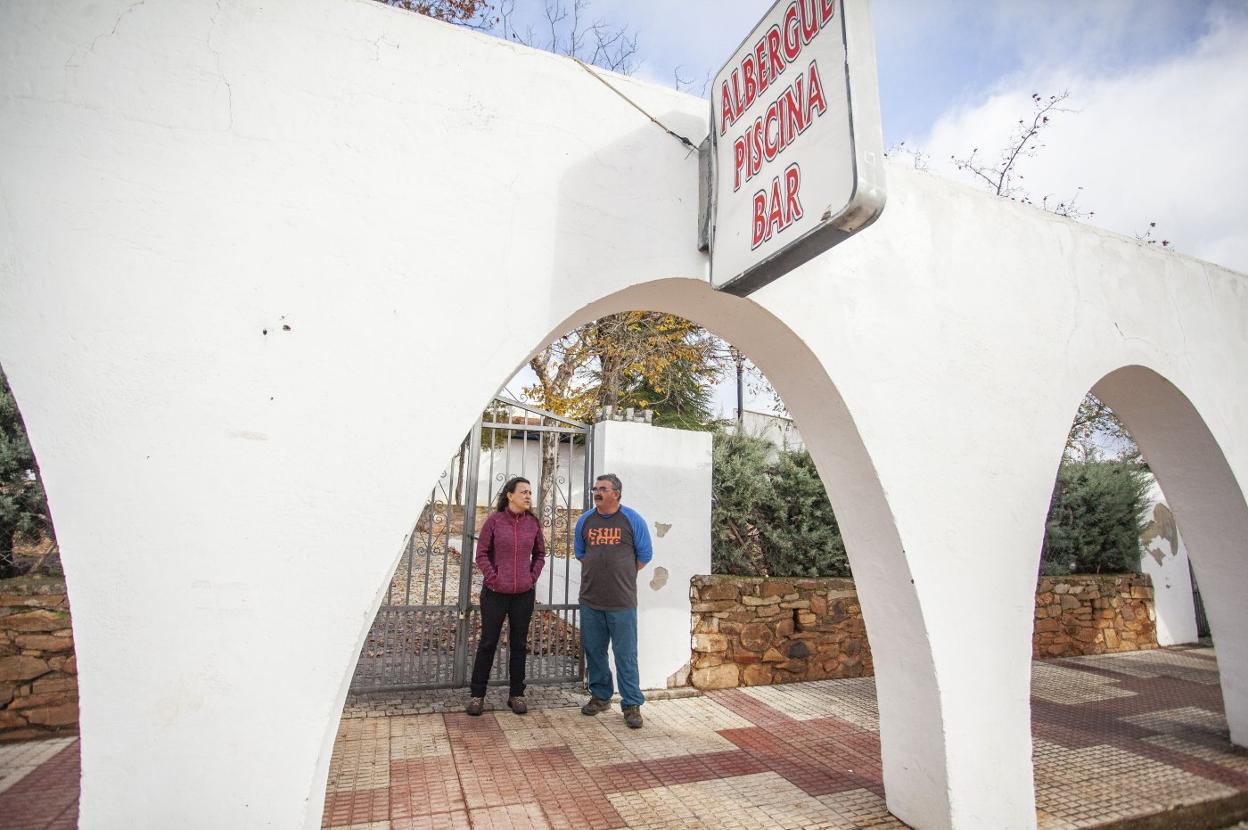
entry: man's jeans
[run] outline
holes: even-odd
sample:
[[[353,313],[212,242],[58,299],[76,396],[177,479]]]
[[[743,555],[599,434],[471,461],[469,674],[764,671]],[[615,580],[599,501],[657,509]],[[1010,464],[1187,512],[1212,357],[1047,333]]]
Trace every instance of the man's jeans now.
[[[613,693],[613,683],[607,657],[609,643],[614,653],[616,672],[623,706],[641,705],[646,701],[640,689],[637,655],[637,608],[609,611],[597,610],[581,605],[581,633],[587,668],[589,691],[594,698],[610,700]]]

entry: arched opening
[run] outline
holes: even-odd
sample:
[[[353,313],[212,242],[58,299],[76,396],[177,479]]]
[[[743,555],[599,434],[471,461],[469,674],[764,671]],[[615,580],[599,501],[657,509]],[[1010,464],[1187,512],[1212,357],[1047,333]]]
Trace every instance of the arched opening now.
[[[938,778],[943,772],[940,714],[922,620],[888,508],[865,449],[843,401],[817,359],[796,336],[756,304],[714,293],[702,281],[668,279],[629,288],[579,311],[554,328],[541,347],[586,322],[633,309],[657,310],[699,323],[748,355],[774,383],[800,428],[841,526],[845,548],[858,580],[858,594],[871,636],[878,692],[879,739],[872,733],[877,721],[875,700],[855,700],[856,715],[812,719],[807,733],[792,746],[830,738],[829,729],[844,739],[849,725],[858,744],[842,744],[847,769],[824,769],[811,759],[797,766],[810,785],[804,790],[740,749],[719,732],[742,729],[774,741],[775,734],[707,698],[674,702],[670,714],[655,714],[651,736],[670,745],[645,757],[622,753],[617,759],[591,739],[574,751],[559,731],[593,727],[573,709],[556,712],[535,711],[522,720],[502,709],[503,695],[491,700],[490,750],[521,766],[564,764],[572,768],[629,765],[655,787],[673,783],[670,774],[683,756],[701,769],[688,782],[707,781],[730,776],[733,762],[742,765],[737,773],[769,774],[804,799],[819,794],[860,800],[864,792],[884,815],[882,782],[889,782],[888,805],[894,812],[914,817],[941,806],[943,785],[931,790],[918,785],[904,772],[922,764]],[[330,777],[325,819],[330,825],[378,819],[376,799],[398,797],[403,803],[390,802],[390,811],[428,810],[430,782],[439,782],[440,813],[508,807],[446,783],[463,779],[463,771],[455,772],[452,747],[471,743],[482,722],[462,714],[466,691],[460,686],[439,705],[447,714],[425,727],[403,717],[381,728],[382,718],[347,717],[343,720]],[[586,804],[612,805],[611,792],[572,804],[526,779],[519,792],[539,801],[553,799],[565,818],[586,818]],[[480,441],[497,440],[488,431],[532,417],[546,422],[552,413],[536,408],[527,415],[512,413],[487,422]],[[456,481],[473,482],[473,470],[453,474],[453,461],[444,479],[443,502],[453,505]],[[430,729],[423,751],[407,750],[402,765],[394,765],[396,745]],[[688,717],[710,719],[715,728],[701,740],[686,728]],[[361,795],[359,781],[386,781],[390,794]],[[684,608],[678,631],[687,631],[689,608],[686,584],[676,583]],[[766,702],[737,691],[740,703],[766,711]],[[403,712],[402,703],[391,697],[373,709]],[[552,514],[558,520],[576,497],[575,487]],[[466,516],[452,508],[441,511],[449,527]],[[438,526],[436,507],[421,518],[427,528]],[[541,758],[515,757],[536,748],[548,750]],[[453,530],[444,536],[444,549],[457,534]],[[865,746],[883,741],[882,754]],[[714,756],[725,766],[716,770],[708,759]],[[784,609],[797,620],[804,609]],[[504,444],[527,438],[503,437]],[[409,545],[404,559],[414,562]]]
[[[1146,366],[1127,366],[1098,380],[1081,406],[1059,472],[1049,512],[1037,590],[1032,691],[1033,750],[1037,811],[1054,822],[1089,823],[1171,810],[1208,809],[1243,785],[1242,744],[1243,554],[1237,543],[1248,524],[1248,506],[1218,443],[1193,403],[1173,384]],[[1199,639],[1187,553],[1209,607],[1216,652]],[[1096,772],[1108,767],[1122,771],[1108,787]]]
[[[64,817],[71,822],[77,817],[79,756],[77,668],[65,580],[40,470],[8,379],[0,367],[0,816],[18,826],[44,826]]]

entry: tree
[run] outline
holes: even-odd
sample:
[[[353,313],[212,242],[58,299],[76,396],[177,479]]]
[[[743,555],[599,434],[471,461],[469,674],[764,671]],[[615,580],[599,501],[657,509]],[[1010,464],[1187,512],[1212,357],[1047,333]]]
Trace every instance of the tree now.
[[[671,428],[689,430],[712,430],[715,424],[711,410],[712,391],[715,381],[707,364],[699,364],[689,358],[680,358],[671,363],[667,372],[661,376],[641,375],[629,390],[621,406],[652,410],[656,422]]]
[[[612,25],[602,19],[589,19],[590,0],[574,0],[570,5],[562,0],[544,0],[544,21],[538,26],[516,24],[516,0],[501,0],[496,7],[485,0],[378,0],[383,3],[437,19],[496,34],[505,39],[566,56],[613,71],[629,75],[635,68],[635,61],[638,50],[638,38],[624,26]]]
[[[997,195],[1027,204],[1035,204],[1031,196],[1021,184],[1024,178],[1020,170],[1021,160],[1034,157],[1045,145],[1041,143],[1042,133],[1048,129],[1055,114],[1071,112],[1060,105],[1069,98],[1068,90],[1045,98],[1037,93],[1032,93],[1032,117],[1020,119],[1001,150],[995,163],[986,163],[979,156],[979,148],[975,148],[964,158],[950,157],[957,169],[969,172]],[[1075,206],[1081,188],[1072,197],[1064,201],[1050,202],[1051,196],[1044,196],[1039,204],[1042,209],[1070,218],[1083,218],[1093,216],[1093,212],[1084,213]],[[916,165],[920,154],[915,150]]]
[[[1128,461],[1093,461],[1067,462],[1060,468],[1046,523],[1046,535],[1042,555],[1042,573],[1057,575],[1069,573],[1113,573],[1138,571],[1141,554],[1140,538],[1147,508],[1148,479],[1144,467]]]
[[[786,577],[849,576],[849,565],[837,522],[810,453],[803,451],[778,451],[767,440],[747,435],[717,434],[713,447],[712,498],[712,570],[716,573],[757,576]],[[771,463],[767,460],[774,452],[777,458]]]
[[[774,498],[761,503],[760,529],[764,557],[768,573],[772,576],[812,577],[821,576],[850,576],[849,565],[838,524],[811,455],[807,450],[781,452],[771,477]]]
[[[590,419],[595,409],[607,406],[655,409],[661,424],[678,420],[686,427],[706,429],[712,425],[708,388],[718,382],[728,359],[723,343],[696,324],[675,315],[645,311],[630,311],[604,317],[586,324],[556,339],[529,361],[537,382],[524,388],[525,394],[538,406],[564,417]],[[672,421],[664,420],[664,413],[670,414]]]
[[[490,29],[505,39],[512,40],[623,74],[631,74],[635,68],[635,61],[638,50],[638,37],[630,34],[627,26],[611,25],[602,19],[588,20],[589,0],[574,0],[570,6],[562,0],[544,0],[545,23],[540,30],[533,26],[527,26],[522,30],[515,25],[515,0],[502,0],[495,26]]]
[[[671,314],[641,311],[612,315],[589,326],[587,342],[597,360],[597,405],[653,409],[660,423],[672,426],[678,418],[684,428],[709,429],[712,423],[709,388],[718,382],[725,366],[726,354],[722,342],[692,322]]]
[[[597,408],[609,406],[655,410],[658,423],[683,428],[710,429],[713,423],[709,389],[717,382],[725,360],[721,342],[700,327],[675,315],[644,311],[631,311],[608,316],[584,325],[556,339],[529,361],[537,382],[524,388],[525,395],[537,406],[562,417],[589,420]],[[538,508],[540,516],[553,518],[554,473],[557,467],[558,433],[543,433],[540,446],[542,461]],[[551,426],[555,420],[546,417],[544,423]]]
[[[1080,403],[1067,439],[1064,461],[1091,461],[1101,458],[1107,449],[1115,450],[1111,454],[1120,460],[1138,462],[1141,453],[1126,427],[1111,409],[1092,393],[1088,393]]]
[[[54,537],[50,515],[38,468],[24,425],[5,375],[0,369],[0,579],[15,576],[18,572],[13,551],[15,541],[35,543],[43,536]]]
[[[489,28],[495,21],[488,16],[492,9],[491,5],[483,0],[379,0],[387,5],[400,8],[447,22],[465,25],[475,28]]]
[[[762,511],[762,506],[776,498],[767,471],[767,458],[771,448],[765,440],[745,435],[719,434],[714,437],[712,468],[712,572],[717,573],[757,576],[768,576],[768,571],[763,557],[759,529],[753,522]]]

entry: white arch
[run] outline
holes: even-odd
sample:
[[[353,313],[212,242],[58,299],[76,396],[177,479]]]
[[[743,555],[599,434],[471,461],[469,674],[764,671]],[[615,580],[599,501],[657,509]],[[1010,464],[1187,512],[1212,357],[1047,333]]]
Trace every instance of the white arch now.
[[[1092,392],[1112,408],[1127,425],[1163,489],[1181,529],[1197,575],[1217,650],[1223,699],[1232,742],[1248,747],[1248,601],[1248,550],[1248,503],[1222,449],[1193,402],[1175,385],[1158,372],[1144,366],[1130,364],[1107,374],[1092,387]]]
[[[872,650],[880,715],[883,769],[888,805],[893,812],[921,819],[949,811],[942,706],[922,611],[897,530],[880,482],[852,417],[823,363],[790,328],[759,304],[711,290],[706,280],[674,278],[636,284],[592,303],[558,324],[542,343],[591,320],[625,310],[650,310],[676,314],[704,326],[747,353],[777,388],[793,416],[814,459],[838,519],[866,620]],[[930,770],[930,781],[919,783],[912,774],[915,769]]]

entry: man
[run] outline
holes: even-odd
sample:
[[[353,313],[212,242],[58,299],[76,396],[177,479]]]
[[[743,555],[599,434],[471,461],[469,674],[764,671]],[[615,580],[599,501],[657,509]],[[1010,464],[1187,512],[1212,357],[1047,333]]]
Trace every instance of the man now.
[[[635,511],[621,504],[622,484],[615,474],[597,476],[592,492],[595,508],[579,517],[575,534],[575,557],[581,564],[580,602],[582,643],[585,654],[591,698],[580,710],[586,715],[595,715],[608,709],[613,692],[613,682],[607,658],[608,644],[613,649],[624,721],[631,728],[641,728],[643,724],[640,708],[645,701],[640,689],[637,656],[637,574],[652,558],[652,544],[645,520]]]

